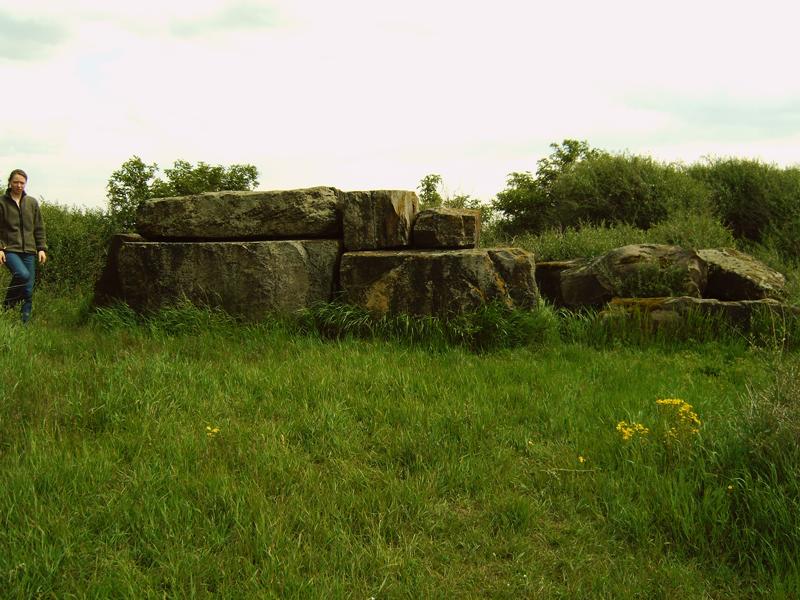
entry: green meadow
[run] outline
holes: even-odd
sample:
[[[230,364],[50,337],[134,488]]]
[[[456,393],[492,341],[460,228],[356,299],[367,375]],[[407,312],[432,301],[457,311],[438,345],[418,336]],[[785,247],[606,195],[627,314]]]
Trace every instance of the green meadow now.
[[[217,313],[183,307],[138,320],[122,307],[90,314],[85,297],[42,294],[37,295],[35,321],[23,328],[10,313],[0,318],[0,520],[0,583],[6,598],[212,597],[459,598],[494,597],[722,598],[795,597],[800,593],[800,513],[797,472],[799,362],[797,354],[735,336],[716,341],[622,344],[561,333],[513,348],[476,352],[455,344],[428,345],[375,337],[323,336],[288,322],[239,324]],[[679,399],[685,404],[657,404],[658,399]]]
[[[14,314],[0,312],[0,598],[643,598],[799,598],[800,590],[800,321],[765,311],[740,328],[694,314],[673,328],[602,318],[592,311],[567,312],[545,304],[528,313],[493,306],[446,320],[400,316],[377,319],[358,309],[330,303],[291,318],[244,324],[213,310],[177,305],[143,317],[123,305],[90,311],[91,290],[105,262],[110,234],[131,227],[138,206],[168,186],[171,194],[216,189],[219,169],[177,161],[166,182],[154,177],[156,168],[134,157],[109,179],[109,212],[42,204],[51,258],[40,272],[32,322],[23,328]],[[800,171],[737,158],[690,165],[665,165],[646,157],[610,154],[567,139],[531,173],[513,173],[490,207],[468,196],[442,197],[440,175],[425,176],[418,189],[422,205],[481,208],[484,245],[515,245],[531,250],[538,261],[593,256],[628,243],[676,244],[691,249],[735,246],[787,275],[783,301],[800,306]],[[255,167],[231,172],[256,177]],[[9,281],[0,268],[0,290]]]

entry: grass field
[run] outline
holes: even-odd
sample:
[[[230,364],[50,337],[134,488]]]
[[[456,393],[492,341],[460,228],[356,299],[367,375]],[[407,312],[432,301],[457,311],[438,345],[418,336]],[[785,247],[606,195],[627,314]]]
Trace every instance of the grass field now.
[[[284,597],[381,598],[705,598],[798,597],[800,536],[798,356],[734,342],[628,347],[621,345],[593,346],[565,341],[478,354],[454,347],[433,351],[397,342],[320,339],[274,324],[245,327],[202,311],[134,326],[110,314],[86,318],[83,298],[56,298],[38,294],[34,321],[24,329],[11,314],[0,315],[0,595],[7,598]]]

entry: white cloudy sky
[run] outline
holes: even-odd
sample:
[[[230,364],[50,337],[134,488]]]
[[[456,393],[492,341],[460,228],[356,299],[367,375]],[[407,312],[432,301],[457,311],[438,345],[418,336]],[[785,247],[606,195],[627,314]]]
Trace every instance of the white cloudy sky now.
[[[793,1],[641,0],[483,0],[194,0],[181,2],[170,0],[0,0],[0,177],[19,166],[30,173],[29,191],[64,204],[102,208],[108,176],[133,154],[164,167],[179,159],[217,164],[250,163],[258,166],[262,190],[330,185],[346,189],[385,188],[414,189],[424,174],[441,173],[449,190],[488,199],[503,189],[508,172],[535,169],[536,160],[548,154],[548,143],[574,137],[606,150],[649,154],[664,160],[694,161],[703,156],[745,156],[789,166],[800,163],[800,3]]]

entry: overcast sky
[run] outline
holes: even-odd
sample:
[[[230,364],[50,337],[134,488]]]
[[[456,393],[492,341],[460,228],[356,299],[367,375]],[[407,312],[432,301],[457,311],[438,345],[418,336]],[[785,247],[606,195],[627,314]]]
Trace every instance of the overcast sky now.
[[[167,0],[26,0],[0,0],[0,72],[3,81],[0,126],[0,177],[19,167],[29,172],[28,191],[52,202],[87,207],[105,207],[105,186],[112,171],[133,155],[164,168],[178,159],[216,164],[253,163],[259,170],[262,190],[331,185],[344,189],[415,188],[424,174],[441,173],[448,191],[489,199],[504,188],[508,172],[533,170],[550,143],[573,137],[609,151],[647,154],[663,160],[692,162],[704,156],[742,156],[785,165],[800,165],[800,3],[793,1],[693,1],[449,0],[194,0],[182,2]]]

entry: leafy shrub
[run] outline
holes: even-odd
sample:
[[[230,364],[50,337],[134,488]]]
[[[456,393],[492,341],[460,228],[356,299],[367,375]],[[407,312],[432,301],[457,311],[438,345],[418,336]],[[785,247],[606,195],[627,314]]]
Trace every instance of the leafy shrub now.
[[[731,229],[737,238],[761,243],[771,236],[785,256],[797,256],[800,251],[800,168],[782,168],[754,160],[731,158],[713,160],[693,165],[687,169],[687,174],[704,184],[709,190],[711,202],[725,225]]]
[[[109,205],[109,212],[118,231],[132,231],[135,226],[136,211],[145,201],[151,198],[196,194],[209,191],[240,190],[251,190],[258,185],[258,172],[255,166],[247,164],[236,164],[226,167],[219,165],[210,165],[201,161],[195,166],[186,161],[176,160],[173,167],[165,169],[166,181],[157,176],[159,169],[157,164],[148,165],[137,156],[133,156],[112,173],[107,185],[107,194]]]
[[[560,209],[553,195],[553,188],[561,176],[571,170],[580,162],[600,155],[601,151],[591,148],[586,142],[568,139],[559,144],[551,144],[552,151],[551,156],[538,160],[536,176],[529,172],[514,172],[508,175],[506,189],[498,193],[492,207],[505,217],[498,225],[505,234],[512,235],[527,232],[539,232],[550,228],[570,225],[561,221]]]
[[[782,168],[754,160],[738,159],[715,159],[687,166],[661,163],[649,157],[624,154],[613,154],[590,148],[587,143],[567,139],[560,145],[552,144],[553,154],[539,161],[537,173],[510,173],[506,188],[498,194],[493,206],[503,217],[498,226],[505,235],[538,234],[554,229],[580,228],[586,226],[627,224],[643,230],[658,228],[651,240],[691,247],[731,246],[733,240],[748,243],[768,244],[778,249],[783,261],[794,261],[800,254],[800,167]]]
[[[536,178],[529,173],[513,173],[509,176],[506,189],[497,195],[494,208],[502,212],[506,219],[501,225],[508,234],[516,234],[524,231],[536,233],[552,228],[578,227],[582,225],[617,224],[622,222],[645,230],[674,212],[701,210],[708,205],[708,192],[705,186],[691,178],[678,166],[660,163],[648,157],[629,155],[615,155],[590,148],[587,143],[566,140],[560,145],[550,145],[554,150],[550,157],[539,161]]]
[[[559,177],[554,183],[550,194],[551,202],[555,204],[559,224],[563,226],[575,226],[581,223],[625,223],[639,228],[646,229],[663,220],[673,211],[695,210],[706,203],[706,190],[676,167],[660,163],[648,157],[621,155],[600,154],[576,164],[572,169]]]
[[[41,208],[46,228],[48,244],[48,262],[38,270],[40,284],[52,290],[61,291],[79,289],[90,290],[105,265],[109,240],[114,228],[110,218],[100,210],[74,208],[43,202]]]

